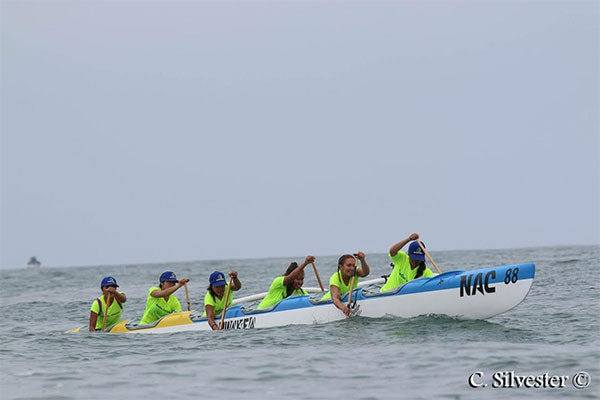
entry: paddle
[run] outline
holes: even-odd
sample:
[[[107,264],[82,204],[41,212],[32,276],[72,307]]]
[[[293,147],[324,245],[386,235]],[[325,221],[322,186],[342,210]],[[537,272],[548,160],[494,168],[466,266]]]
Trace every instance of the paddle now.
[[[323,286],[321,280],[314,262],[312,262],[313,269],[317,279],[320,287],[323,293],[325,291]]]
[[[419,239],[416,240],[422,250],[434,266],[438,273],[440,274],[442,273],[441,271],[430,255],[428,251],[425,248]]]
[[[185,292],[187,304],[188,311],[191,311],[191,307],[189,295],[187,284],[188,283],[184,283]]]
[[[349,294],[348,298],[348,302],[347,306],[349,309],[352,301],[352,294],[356,277],[356,270],[358,266],[358,258],[356,258],[356,264],[354,273],[352,277]],[[347,315],[346,318],[349,318],[349,315]]]
[[[229,283],[225,296],[224,308],[223,308],[221,321],[220,323],[219,330],[223,330],[224,324],[225,314],[227,309],[231,288],[233,281],[233,277],[230,277]]]
[[[103,321],[101,331],[103,331],[105,330],[107,314],[108,314],[108,310],[110,305],[110,301],[112,297],[108,294],[106,300],[106,306],[104,312]]]

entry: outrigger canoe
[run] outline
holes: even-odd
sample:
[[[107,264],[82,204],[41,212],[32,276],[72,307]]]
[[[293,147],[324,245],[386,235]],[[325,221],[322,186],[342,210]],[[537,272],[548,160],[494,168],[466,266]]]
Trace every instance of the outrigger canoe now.
[[[363,317],[376,318],[389,316],[407,318],[423,315],[444,315],[459,319],[486,319],[507,311],[521,303],[528,293],[533,282],[535,267],[534,263],[527,263],[467,271],[460,270],[447,272],[432,277],[414,280],[392,290],[380,292],[384,278],[361,282],[353,292],[352,299],[353,314]],[[265,294],[251,296],[239,299],[226,310],[224,326],[224,330],[254,329],[299,324],[326,323],[346,319],[345,315],[335,307],[330,299],[322,300],[323,292],[313,294],[289,297],[268,308],[257,309],[258,302]],[[143,325],[122,321],[105,330],[110,333],[164,333],[184,331],[211,330],[206,318],[202,316],[203,310],[170,314],[149,325]],[[214,320],[221,321],[221,315],[217,315]],[[82,328],[78,328],[68,332],[78,332]],[[349,301],[347,293],[343,301]]]

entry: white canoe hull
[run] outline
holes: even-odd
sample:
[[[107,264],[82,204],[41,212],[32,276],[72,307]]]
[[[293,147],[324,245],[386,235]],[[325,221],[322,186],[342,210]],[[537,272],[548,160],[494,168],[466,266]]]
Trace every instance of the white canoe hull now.
[[[358,315],[371,318],[392,317],[408,318],[423,315],[444,315],[460,319],[486,319],[509,310],[516,306],[525,298],[531,287],[533,281],[535,268],[533,264],[519,264],[469,271],[452,271],[430,278],[424,278],[407,283],[394,293],[386,292],[380,295],[376,292],[370,292],[359,288],[354,291],[353,296],[358,306]],[[268,312],[246,312],[238,305],[233,305],[226,311],[225,330],[266,328],[296,324],[309,324],[326,323],[346,319],[345,315],[330,302],[322,304],[311,302],[308,295],[284,299]],[[110,333],[132,333],[149,334],[201,330],[211,330],[205,318],[201,318],[199,312],[182,312],[166,316],[153,326],[143,327],[127,326],[124,320],[110,329]],[[239,299],[237,303],[248,299]]]

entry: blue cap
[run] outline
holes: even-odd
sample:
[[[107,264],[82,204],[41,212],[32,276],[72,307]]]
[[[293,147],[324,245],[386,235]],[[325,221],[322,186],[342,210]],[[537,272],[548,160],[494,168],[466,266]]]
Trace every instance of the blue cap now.
[[[178,280],[174,272],[170,271],[164,271],[160,276],[159,281],[160,283],[165,282],[178,282]]]
[[[222,272],[216,271],[215,270],[210,276],[209,280],[210,284],[216,287],[218,287],[226,285],[226,281],[225,276]]]
[[[106,276],[108,277],[103,278],[100,285],[101,288],[107,286],[114,286],[118,287],[119,286],[117,283],[115,278],[110,276]]]
[[[418,242],[417,241],[413,241],[410,245],[408,251],[409,258],[415,260],[420,261],[424,261],[425,259],[425,255],[423,251],[420,247]],[[425,246],[423,242],[421,242],[421,243],[425,249]]]

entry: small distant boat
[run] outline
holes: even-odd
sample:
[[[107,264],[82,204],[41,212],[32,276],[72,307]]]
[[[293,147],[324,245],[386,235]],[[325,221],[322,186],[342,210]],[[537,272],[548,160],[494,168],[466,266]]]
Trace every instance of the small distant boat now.
[[[446,272],[433,277],[416,279],[392,290],[380,292],[384,278],[361,282],[353,292],[352,298],[355,314],[364,317],[377,318],[389,316],[407,318],[423,315],[444,315],[459,319],[486,319],[509,310],[521,303],[528,293],[532,285],[535,272],[535,264],[527,263],[467,271],[459,270]],[[226,311],[224,329],[231,330],[263,328],[299,324],[327,323],[346,319],[345,315],[333,305],[331,299],[321,300],[323,292],[317,294],[289,297],[268,308],[257,309],[258,300],[263,297],[265,293],[239,299]],[[132,322],[122,321],[106,329],[109,333],[164,333],[195,330],[201,331],[211,330],[206,317],[202,317],[202,310],[170,314],[149,325],[140,325]],[[84,329],[77,328],[68,332],[75,333]],[[216,316],[215,320],[219,321],[222,316]],[[347,293],[343,301],[347,301]]]
[[[26,265],[26,268],[41,268],[42,265],[40,261],[34,256],[32,256]]]

